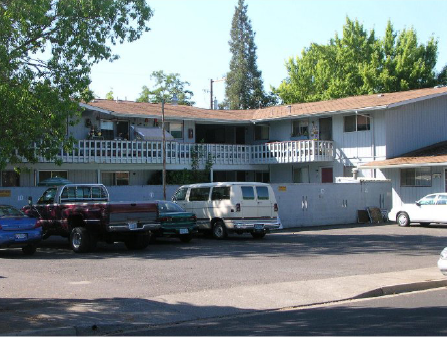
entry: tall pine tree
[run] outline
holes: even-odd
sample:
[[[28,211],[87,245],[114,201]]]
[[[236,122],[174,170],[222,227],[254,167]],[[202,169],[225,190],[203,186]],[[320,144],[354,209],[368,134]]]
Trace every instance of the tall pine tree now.
[[[225,92],[226,98],[223,106],[230,109],[246,109],[264,107],[273,103],[274,99],[265,93],[263,87],[263,81],[261,75],[261,71],[258,70],[256,62],[257,58],[256,53],[257,48],[254,41],[255,34],[252,29],[251,22],[247,15],[247,5],[244,4],[244,0],[239,0],[232,21],[232,26],[230,34],[231,38],[229,42],[232,57],[230,63],[230,70],[227,74]]]

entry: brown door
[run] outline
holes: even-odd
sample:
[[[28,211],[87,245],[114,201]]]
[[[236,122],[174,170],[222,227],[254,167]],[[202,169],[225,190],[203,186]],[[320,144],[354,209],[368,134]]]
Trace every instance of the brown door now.
[[[321,171],[322,183],[333,183],[333,168],[322,168]]]

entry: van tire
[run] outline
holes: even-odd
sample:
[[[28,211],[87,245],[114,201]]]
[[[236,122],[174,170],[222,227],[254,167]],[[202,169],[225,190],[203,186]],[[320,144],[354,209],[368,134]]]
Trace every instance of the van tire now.
[[[221,240],[221,239],[225,239],[227,236],[227,231],[224,223],[220,220],[219,220],[215,222],[213,226],[212,231],[213,238]]]
[[[264,232],[261,233],[257,232],[252,232],[251,234],[254,239],[261,239],[265,237],[266,233]]]

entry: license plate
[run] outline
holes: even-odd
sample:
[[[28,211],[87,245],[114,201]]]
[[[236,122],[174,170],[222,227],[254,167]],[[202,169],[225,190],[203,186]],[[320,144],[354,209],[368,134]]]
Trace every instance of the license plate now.
[[[128,222],[129,230],[133,230],[137,229],[137,223],[129,223]]]
[[[255,230],[263,230],[264,229],[264,225],[260,224],[255,224],[254,226]]]
[[[189,232],[189,230],[187,229],[179,229],[179,234],[188,234]]]
[[[27,234],[15,234],[15,239],[18,240],[22,240],[27,239]]]

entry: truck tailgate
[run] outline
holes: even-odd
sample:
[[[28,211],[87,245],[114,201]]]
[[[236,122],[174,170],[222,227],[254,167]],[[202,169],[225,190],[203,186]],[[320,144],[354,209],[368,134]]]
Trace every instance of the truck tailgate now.
[[[113,202],[109,204],[109,224],[125,224],[130,222],[145,223],[152,223],[156,222],[157,216],[157,204],[154,202]]]

